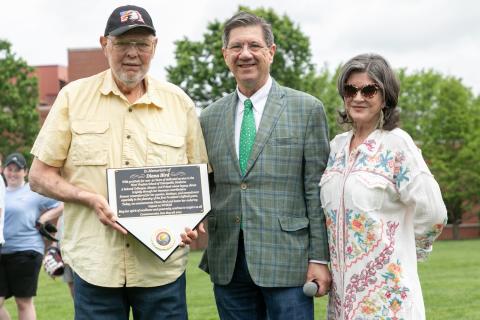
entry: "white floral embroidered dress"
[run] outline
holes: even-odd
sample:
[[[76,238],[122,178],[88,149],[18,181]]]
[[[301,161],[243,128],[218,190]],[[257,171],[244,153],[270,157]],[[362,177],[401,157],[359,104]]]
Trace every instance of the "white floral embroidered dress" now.
[[[395,319],[418,320],[425,319],[423,300],[417,272],[417,259],[425,258],[431,250],[433,241],[441,232],[447,220],[446,211],[438,184],[434,179],[414,142],[406,132],[398,128],[391,131],[375,130],[363,143],[350,153],[349,147],[352,131],[339,135],[331,142],[331,151],[327,167],[320,182],[322,204],[326,216],[333,281],[329,299],[328,319]]]

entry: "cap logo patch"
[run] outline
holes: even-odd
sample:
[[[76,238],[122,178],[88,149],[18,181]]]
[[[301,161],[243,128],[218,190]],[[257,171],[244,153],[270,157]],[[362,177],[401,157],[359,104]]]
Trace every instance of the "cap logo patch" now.
[[[137,21],[142,23],[145,24],[144,20],[143,20],[142,16],[138,11],[134,10],[129,10],[121,12],[120,13],[120,18],[122,23],[124,23],[128,21],[128,20],[133,21]]]

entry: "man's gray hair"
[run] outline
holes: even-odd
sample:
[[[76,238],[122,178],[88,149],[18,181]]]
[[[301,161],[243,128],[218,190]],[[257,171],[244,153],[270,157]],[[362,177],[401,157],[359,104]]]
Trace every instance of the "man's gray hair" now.
[[[270,48],[274,43],[274,36],[271,27],[271,25],[262,18],[255,15],[251,13],[241,11],[236,14],[227,21],[224,26],[224,30],[222,38],[223,42],[223,48],[227,48],[228,43],[231,30],[239,27],[256,26],[261,26],[266,44]]]

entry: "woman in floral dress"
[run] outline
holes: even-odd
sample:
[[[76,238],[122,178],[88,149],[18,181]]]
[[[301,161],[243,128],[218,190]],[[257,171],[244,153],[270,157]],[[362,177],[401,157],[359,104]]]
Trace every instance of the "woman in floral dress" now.
[[[351,130],[332,139],[329,161],[320,183],[322,204],[326,215],[333,282],[329,298],[328,319],[426,319],[417,268],[417,261],[425,258],[432,249],[432,243],[441,232],[447,220],[445,207],[438,184],[430,172],[419,150],[408,133],[398,128],[399,116],[396,108],[399,94],[399,83],[387,61],[381,56],[374,54],[363,54],[353,58],[345,64],[338,79],[338,90],[344,102],[345,110],[340,113],[342,123],[350,125]]]

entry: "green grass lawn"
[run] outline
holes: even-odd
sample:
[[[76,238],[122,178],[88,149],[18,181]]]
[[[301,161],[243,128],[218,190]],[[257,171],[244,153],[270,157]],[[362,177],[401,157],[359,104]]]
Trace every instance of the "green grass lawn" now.
[[[480,319],[480,309],[477,304],[480,299],[480,240],[469,240],[467,241],[439,241],[434,244],[434,250],[428,261],[419,265],[419,269],[422,285],[427,315],[428,320],[449,320],[454,319],[469,320]],[[202,252],[192,252],[187,271],[187,301],[190,320],[201,320],[218,319],[212,291],[212,285],[207,275],[197,267]],[[59,280],[51,280],[42,270],[39,284],[38,295],[35,300],[38,319],[58,320],[73,319],[73,305],[66,284]],[[325,319],[326,297],[315,300],[315,309],[316,319]],[[17,318],[15,305],[12,298],[5,303],[13,319]]]

